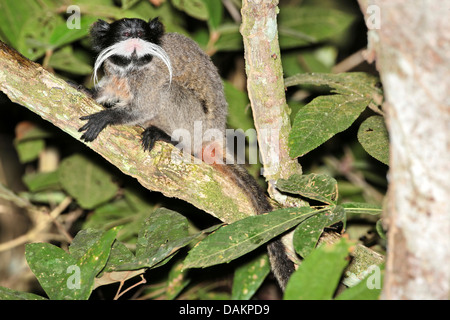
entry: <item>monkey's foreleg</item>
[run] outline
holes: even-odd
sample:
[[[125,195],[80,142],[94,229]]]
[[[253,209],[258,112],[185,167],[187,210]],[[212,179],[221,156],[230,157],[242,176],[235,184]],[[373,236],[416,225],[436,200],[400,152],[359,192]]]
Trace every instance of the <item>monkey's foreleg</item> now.
[[[139,120],[139,116],[135,113],[131,112],[127,108],[119,107],[114,107],[90,115],[81,117],[80,120],[89,120],[86,124],[77,131],[85,133],[81,136],[81,140],[88,142],[95,140],[100,132],[109,125],[113,125],[128,124],[135,122]]]

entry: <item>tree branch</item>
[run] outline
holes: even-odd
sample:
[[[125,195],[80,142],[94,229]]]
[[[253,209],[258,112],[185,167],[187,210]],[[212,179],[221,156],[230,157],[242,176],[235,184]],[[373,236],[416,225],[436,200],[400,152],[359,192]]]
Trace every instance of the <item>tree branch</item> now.
[[[188,163],[183,157],[179,150],[169,144],[157,143],[154,149],[149,153],[144,152],[140,144],[140,138],[141,128],[120,126],[106,128],[95,141],[87,145],[126,174],[135,178],[147,189],[161,192],[168,197],[175,197],[186,201],[227,223],[235,221],[254,214],[250,200],[242,191],[234,187],[232,180],[225,177],[212,166],[205,163],[194,164],[193,159]],[[42,66],[29,60],[16,51],[0,41],[0,88],[12,101],[24,106],[78,140],[81,135],[77,130],[84,123],[78,118],[99,111],[102,107],[80,92],[68,85],[65,81],[46,71]]]
[[[277,24],[278,0],[244,0],[242,6],[242,21],[241,32],[244,43],[247,78],[247,87],[258,137],[264,168],[264,175],[270,184],[280,178],[288,179],[294,173],[301,174],[301,168],[297,161],[290,158],[288,154],[289,150],[287,143],[290,130],[289,108],[286,102],[285,89],[278,37]]]
[[[240,31],[243,37],[247,78],[247,90],[251,104],[254,121],[257,132],[264,170],[263,174],[268,182],[269,186],[269,194],[276,200],[286,206],[291,205],[292,198],[282,194],[275,188],[275,182],[279,179],[288,179],[292,174],[302,174],[301,167],[296,160],[289,157],[288,137],[291,129],[289,115],[290,111],[286,102],[285,89],[278,36],[277,20],[278,8],[278,0],[243,0],[242,5],[242,23]],[[292,260],[296,262],[296,256],[291,239],[292,233],[281,238]],[[298,206],[303,204],[297,200],[293,200]]]

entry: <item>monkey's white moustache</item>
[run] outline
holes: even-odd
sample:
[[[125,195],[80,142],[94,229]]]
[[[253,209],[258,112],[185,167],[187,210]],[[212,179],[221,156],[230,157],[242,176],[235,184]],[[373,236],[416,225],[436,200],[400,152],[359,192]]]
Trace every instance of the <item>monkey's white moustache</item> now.
[[[166,52],[159,46],[153,43],[136,38],[135,38],[122,41],[108,47],[101,51],[96,60],[94,67],[93,79],[95,84],[97,84],[98,80],[97,72],[105,60],[114,55],[130,58],[134,52],[138,58],[142,57],[146,55],[151,55],[160,58],[164,62],[168,69],[171,83],[172,79],[172,68],[170,59]]]

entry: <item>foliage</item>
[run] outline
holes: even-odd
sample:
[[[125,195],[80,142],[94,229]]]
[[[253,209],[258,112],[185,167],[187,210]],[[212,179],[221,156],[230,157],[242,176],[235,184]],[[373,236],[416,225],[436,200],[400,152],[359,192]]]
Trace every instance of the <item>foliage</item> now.
[[[352,37],[351,26],[359,15],[341,2],[306,1],[300,6],[294,1],[281,1],[279,20],[279,37],[286,80],[288,104],[291,108],[292,129],[289,136],[290,156],[299,159],[306,174],[297,174],[275,183],[278,191],[293,201],[300,199],[309,204],[298,208],[281,208],[265,215],[246,218],[226,226],[212,220],[206,225],[192,216],[192,208],[146,192],[80,145],[74,145],[47,125],[35,120],[16,136],[15,145],[20,161],[29,168],[22,178],[28,190],[17,197],[50,209],[68,196],[74,200],[64,213],[68,216],[80,209],[87,213],[69,230],[75,235],[74,240],[27,244],[25,253],[26,261],[49,299],[90,299],[98,287],[110,287],[112,283],[122,283],[145,273],[153,285],[142,291],[141,296],[148,298],[212,298],[223,291],[219,284],[210,287],[210,278],[196,272],[195,268],[204,268],[221,273],[231,273],[225,263],[229,263],[234,273],[234,281],[224,297],[236,299],[251,299],[262,288],[270,269],[266,253],[257,250],[275,237],[292,229],[294,247],[303,262],[290,281],[285,293],[285,299],[334,299],[340,279],[348,265],[352,247],[371,230],[381,230],[378,220],[385,181],[383,174],[386,169],[367,154],[387,165],[388,159],[388,137],[379,106],[382,96],[377,77],[362,72],[335,74],[330,73],[340,51],[344,51],[347,39]],[[64,77],[82,81],[89,87],[92,61],[87,38],[88,26],[98,18],[110,20],[125,17],[150,18],[159,15],[168,30],[183,33],[195,39],[220,67],[236,56],[242,57],[242,42],[238,23],[219,1],[210,0],[122,1],[118,6],[114,0],[5,0],[0,3],[0,38],[29,58],[35,60]],[[253,126],[245,90],[232,83],[232,76],[224,77],[226,94],[230,107],[228,122],[231,127],[245,130]],[[378,298],[379,290],[370,290],[362,283],[337,295],[338,299]],[[38,163],[51,146],[56,146],[63,159],[52,171],[39,171]],[[318,245],[325,230],[335,230],[350,237],[351,241],[340,241],[334,245]],[[42,296],[0,287],[0,299],[43,299]],[[81,29],[69,29],[67,23],[73,13],[66,11],[70,3],[81,8]],[[298,92],[306,94],[307,99],[297,100]],[[239,1],[230,1],[238,10]],[[68,251],[63,249],[69,242]]]

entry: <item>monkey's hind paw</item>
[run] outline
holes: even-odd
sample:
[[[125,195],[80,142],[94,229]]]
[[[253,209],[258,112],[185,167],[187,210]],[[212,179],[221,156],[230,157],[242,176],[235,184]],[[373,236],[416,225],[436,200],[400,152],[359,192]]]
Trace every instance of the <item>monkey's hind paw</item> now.
[[[157,140],[158,141],[162,141],[173,144],[175,145],[177,142],[172,141],[170,136],[162,130],[154,126],[151,126],[147,128],[143,131],[141,142],[144,151],[148,151],[150,152],[153,148]]]

